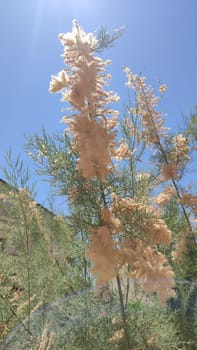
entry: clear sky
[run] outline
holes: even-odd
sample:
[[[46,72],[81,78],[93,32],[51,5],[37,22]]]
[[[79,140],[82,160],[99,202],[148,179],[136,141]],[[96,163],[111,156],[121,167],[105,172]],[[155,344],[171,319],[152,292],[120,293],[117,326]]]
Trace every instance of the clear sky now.
[[[197,28],[196,24],[197,12],[197,0],[1,0],[0,9],[0,76],[1,80],[0,89],[1,112],[0,143],[0,165],[4,165],[4,154],[10,145],[14,155],[23,154],[24,135],[30,135],[41,130],[43,125],[49,133],[57,130],[61,130],[65,127],[60,123],[62,103],[60,101],[60,95],[51,95],[48,91],[50,76],[63,68],[63,61],[61,57],[62,47],[58,39],[58,33],[72,31],[72,20],[76,18],[87,32],[96,30],[102,25],[106,25],[109,31],[124,25],[127,27],[123,36],[112,49],[106,51],[104,55],[112,60],[110,71],[112,75],[112,87],[121,97],[120,109],[126,101],[126,88],[124,84],[126,79],[122,70],[123,66],[129,66],[133,72],[145,74],[151,84],[160,81],[168,85],[168,90],[162,103],[162,109],[167,115],[167,125],[173,129],[180,125],[183,114],[189,115],[197,101]],[[40,187],[40,200],[42,201],[45,195],[46,187]]]

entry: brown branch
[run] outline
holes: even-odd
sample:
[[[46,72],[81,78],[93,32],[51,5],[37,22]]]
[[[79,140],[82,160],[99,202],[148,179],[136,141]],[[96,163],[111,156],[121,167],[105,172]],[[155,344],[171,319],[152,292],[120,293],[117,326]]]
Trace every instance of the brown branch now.
[[[120,307],[121,313],[123,324],[125,334],[128,347],[128,349],[132,349],[131,344],[131,342],[128,330],[127,321],[127,315],[126,315],[124,303],[122,290],[121,287],[121,281],[119,275],[117,275],[116,278],[118,289],[120,303]]]
[[[25,330],[33,339],[37,341],[38,340],[35,336],[31,331],[28,324],[28,327],[26,327],[25,323],[19,318],[15,311],[11,308],[10,309],[11,313],[16,317]]]

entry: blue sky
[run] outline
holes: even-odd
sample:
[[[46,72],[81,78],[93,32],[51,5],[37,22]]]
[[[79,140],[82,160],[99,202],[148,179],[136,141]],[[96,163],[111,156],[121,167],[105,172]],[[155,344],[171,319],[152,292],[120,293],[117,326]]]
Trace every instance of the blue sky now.
[[[176,129],[182,123],[182,114],[189,115],[197,101],[197,71],[196,67],[197,57],[197,29],[196,25],[197,7],[197,0],[35,0],[2,0],[0,6],[0,70],[1,82],[0,87],[1,109],[0,148],[0,165],[4,165],[4,154],[10,145],[14,156],[21,154],[24,159],[23,145],[25,140],[23,135],[31,135],[41,130],[43,125],[49,133],[58,130],[63,130],[64,126],[60,124],[62,103],[60,101],[60,95],[51,95],[48,91],[50,76],[63,68],[63,61],[60,56],[62,48],[58,38],[58,33],[72,31],[72,21],[75,17],[87,32],[96,30],[102,25],[106,25],[110,31],[125,24],[126,28],[124,35],[117,43],[115,47],[105,52],[104,56],[112,60],[110,71],[112,75],[112,89],[121,96],[120,110],[126,101],[127,92],[124,83],[126,79],[122,69],[126,65],[130,67],[133,72],[145,75],[151,84],[157,85],[159,81],[168,85],[168,89],[161,106],[163,112],[167,114],[167,126]],[[38,200],[43,201],[47,187],[39,185],[39,195]]]

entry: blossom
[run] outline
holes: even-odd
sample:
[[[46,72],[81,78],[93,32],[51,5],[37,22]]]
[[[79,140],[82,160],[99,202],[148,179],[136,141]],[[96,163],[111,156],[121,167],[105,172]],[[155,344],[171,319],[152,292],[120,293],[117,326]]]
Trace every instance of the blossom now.
[[[182,259],[183,255],[187,253],[188,249],[187,244],[187,239],[186,235],[182,235],[177,241],[175,246],[175,250],[172,252],[172,256],[173,260],[178,260]]]
[[[122,139],[118,148],[114,150],[114,154],[112,154],[113,159],[117,160],[118,161],[122,160],[123,158],[126,159],[130,159],[132,155],[136,152],[136,149],[135,149],[131,152],[129,149],[128,144],[123,140]]]
[[[175,295],[173,288],[174,286],[174,274],[164,255],[155,250],[155,244],[162,244],[169,243],[171,239],[171,232],[163,220],[159,217],[159,213],[151,206],[139,202],[133,198],[126,199],[114,194],[113,197],[112,208],[103,208],[101,212],[101,216],[103,220],[103,225],[92,229],[93,233],[91,235],[90,244],[87,253],[93,264],[91,271],[96,275],[98,283],[104,283],[113,279],[127,265],[131,266],[128,276],[137,279],[145,293],[149,293],[156,292],[160,301],[163,303],[169,298]],[[113,235],[117,234],[121,231],[125,234],[118,240],[114,239]],[[128,223],[129,221],[129,227],[133,226],[135,233],[129,232]],[[138,228],[138,234],[136,231]]]
[[[63,56],[66,68],[57,75],[59,76],[53,76],[50,85],[50,92],[56,92],[61,91],[62,95],[62,101],[69,102],[72,108],[70,115],[63,118],[63,122],[69,125],[69,132],[73,135],[75,146],[75,150],[79,153],[78,168],[83,177],[90,179],[96,177],[102,181],[110,171],[111,155],[115,146],[115,133],[112,129],[117,125],[117,121],[116,117],[118,112],[109,108],[108,103],[119,101],[119,97],[111,91],[105,91],[103,86],[108,85],[111,76],[105,72],[105,67],[110,64],[109,60],[103,60],[93,54],[97,44],[97,40],[92,33],[86,34],[81,26],[80,27],[74,19],[72,33],[60,34],[59,38],[64,48]]]
[[[176,193],[176,190],[173,188],[169,186],[167,187],[162,191],[164,192],[162,192],[155,197],[154,200],[157,205],[162,206],[168,203],[169,203],[169,202],[173,197]]]
[[[160,253],[155,251],[152,247],[146,246],[144,242],[139,240],[137,243],[136,250],[138,255],[133,263],[133,267],[129,274],[132,277],[136,278],[139,282],[143,290],[148,294],[156,292],[159,300],[164,304],[168,298],[176,296],[173,288],[175,284],[174,279],[174,273],[170,267],[167,263],[167,260],[164,255]]]
[[[137,104],[140,111],[142,123],[144,127],[143,133],[143,137],[146,138],[149,143],[154,144],[158,144],[160,141],[160,137],[166,136],[166,132],[167,128],[164,125],[164,120],[161,113],[156,110],[159,101],[158,97],[154,96],[153,89],[145,83],[145,77],[136,75],[135,76],[127,66],[124,70],[127,76],[128,80],[126,85],[134,90],[136,94]]]
[[[62,72],[59,72],[58,76],[52,76],[52,79],[50,83],[49,91],[53,93],[59,92],[59,91],[68,86],[69,80],[67,75],[65,71],[60,71]]]
[[[172,157],[174,161],[174,162],[178,163],[181,160],[187,161],[189,160],[189,156],[188,154],[190,149],[188,143],[188,139],[182,136],[184,135],[181,134],[177,134],[179,135],[174,136],[172,140],[173,146],[172,153]]]
[[[179,176],[177,172],[178,170],[177,165],[173,163],[170,163],[162,165],[161,170],[161,175],[163,176],[163,180],[166,181],[171,179],[174,180],[178,179]]]
[[[111,171],[109,167],[110,159],[110,148],[112,144],[114,138],[114,134],[108,132],[106,128],[103,124],[98,122],[94,119],[91,119],[86,116],[77,116],[73,123],[72,130],[76,138],[76,148],[78,151],[80,157],[78,163],[78,168],[81,172],[84,177],[91,178],[98,177],[98,179],[103,180],[107,174]]]
[[[162,84],[159,88],[159,90],[161,93],[165,93],[167,90],[167,85],[166,84]]]
[[[148,173],[142,172],[144,173],[137,173],[136,177],[138,181],[143,181],[144,182],[150,180],[151,175],[152,174]]]
[[[114,217],[112,214],[112,211],[108,208],[103,208],[101,212],[104,223],[110,228],[112,234],[115,234],[120,232],[121,228],[121,223],[119,219]]]
[[[180,202],[181,200],[181,203],[187,207],[191,207],[192,209],[196,209],[197,207],[197,196],[190,193],[184,192],[182,192]]]
[[[86,112],[91,117],[95,117],[96,114],[113,114],[113,111],[104,105],[116,101],[120,98],[111,91],[104,91],[103,86],[108,84],[111,75],[105,73],[105,67],[111,63],[109,60],[104,61],[99,57],[93,55],[97,44],[97,40],[92,33],[86,34],[81,26],[74,19],[73,24],[73,28],[71,33],[61,34],[59,36],[61,42],[64,47],[63,58],[67,67],[56,76],[52,76],[52,80],[50,84],[50,91],[55,92],[62,91],[62,100],[69,102],[74,110],[78,110],[81,114]],[[114,111],[114,115],[118,112]]]
[[[119,270],[123,264],[123,259],[120,251],[116,246],[116,244],[112,237],[110,229],[105,225],[104,225],[96,229],[92,229],[93,233],[90,238],[90,242],[89,247],[86,254],[91,260],[93,264],[91,271],[96,275],[97,279],[97,283],[101,284],[111,280],[117,276]]]

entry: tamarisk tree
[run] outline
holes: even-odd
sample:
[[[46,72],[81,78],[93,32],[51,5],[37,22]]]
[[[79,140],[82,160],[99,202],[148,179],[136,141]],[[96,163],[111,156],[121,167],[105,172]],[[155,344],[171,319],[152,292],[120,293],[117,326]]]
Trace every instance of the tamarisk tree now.
[[[71,209],[70,222],[80,235],[86,246],[84,257],[84,270],[89,282],[95,278],[98,287],[116,281],[120,304],[123,328],[114,335],[114,339],[124,339],[130,349],[136,346],[129,333],[127,310],[129,287],[123,290],[123,280],[135,279],[145,294],[156,294],[159,300],[164,305],[169,298],[175,297],[175,275],[171,266],[173,262],[171,253],[174,246],[173,258],[184,257],[187,251],[195,250],[195,223],[197,212],[197,197],[183,190],[180,183],[190,158],[189,139],[183,134],[172,136],[165,126],[165,119],[158,109],[158,102],[168,87],[164,84],[159,86],[158,97],[142,76],[133,74],[129,68],[124,69],[128,80],[126,84],[131,95],[134,91],[135,103],[127,105],[122,117],[118,111],[111,108],[111,104],[119,102],[119,96],[105,87],[110,83],[111,76],[106,71],[110,61],[97,56],[98,40],[92,33],[86,34],[83,28],[74,20],[72,32],[58,35],[64,48],[63,55],[65,68],[56,75],[52,75],[49,91],[53,93],[61,93],[62,101],[68,103],[69,107],[64,108],[65,114],[62,120],[66,125],[64,134],[49,138],[44,131],[43,139],[37,136],[28,140],[27,147],[29,153],[39,166],[39,173],[48,175],[52,182],[58,186],[59,194],[66,195]],[[176,223],[181,222],[179,234],[169,221],[168,206],[175,202],[178,211]],[[148,161],[150,165],[148,171],[144,169]],[[167,348],[173,348],[171,344],[166,344]]]

